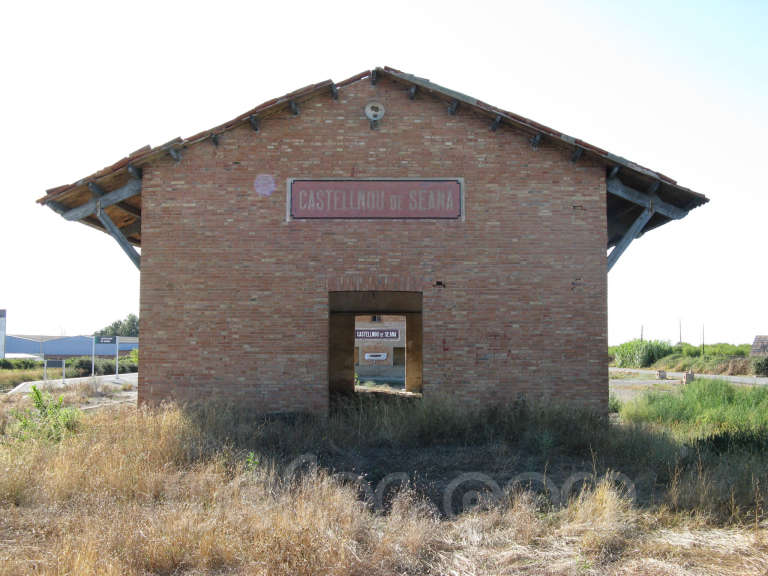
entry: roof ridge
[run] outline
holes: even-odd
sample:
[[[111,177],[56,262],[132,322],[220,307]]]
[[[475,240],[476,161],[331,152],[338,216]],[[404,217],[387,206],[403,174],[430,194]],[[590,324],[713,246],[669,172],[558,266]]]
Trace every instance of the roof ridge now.
[[[58,186],[47,190],[46,195],[37,201],[43,205],[58,198],[77,188],[125,169],[130,165],[140,166],[148,163],[157,157],[168,153],[180,146],[185,147],[226,132],[248,121],[255,116],[311,98],[327,87],[332,96],[339,87],[346,86],[368,77],[376,72],[393,80],[408,83],[447,100],[454,100],[465,104],[482,113],[498,117],[515,127],[531,133],[538,138],[542,136],[562,146],[571,147],[580,154],[587,153],[597,158],[608,166],[627,169],[650,183],[658,181],[693,196],[691,200],[692,206],[698,206],[709,201],[704,195],[679,185],[674,179],[579,139],[565,134],[535,121],[434,83],[427,79],[386,66],[363,71],[336,84],[330,79],[308,85],[276,98],[268,100],[228,121],[185,138],[177,138],[156,147],[144,146],[119,161],[69,185]]]

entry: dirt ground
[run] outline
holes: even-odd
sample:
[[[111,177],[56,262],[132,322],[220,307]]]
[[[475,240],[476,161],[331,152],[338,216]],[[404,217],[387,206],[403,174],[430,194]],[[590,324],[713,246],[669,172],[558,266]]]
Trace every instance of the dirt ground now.
[[[41,391],[49,393],[57,399],[60,395],[66,405],[73,406],[86,411],[104,407],[123,405],[135,406],[137,402],[137,386],[135,381],[127,380],[120,384],[105,381],[97,379],[79,379],[76,382],[62,386],[59,381],[53,381],[49,384],[36,384]],[[30,402],[28,392],[0,395],[0,400],[8,408],[27,406]]]
[[[662,380],[645,377],[641,374],[628,372],[612,372],[609,384],[609,394],[620,401],[625,402],[631,400],[648,391],[667,392],[673,392],[679,389],[681,385],[681,380],[677,379],[669,379]]]
[[[82,409],[87,410],[113,405],[123,404],[136,405],[137,399],[137,387],[135,382],[127,381],[122,384],[114,384],[110,382],[85,379],[81,379],[76,383],[61,389],[60,385],[47,387],[40,385],[41,389],[48,391],[55,395],[63,394],[67,402]],[[645,377],[641,374],[630,372],[612,372],[609,386],[610,394],[623,402],[630,400],[649,390],[665,392],[673,392],[680,388],[680,379],[671,379],[661,380]],[[390,393],[419,397],[421,394],[409,394],[401,390],[383,386],[368,385],[356,387],[356,391],[362,393]],[[14,401],[21,401],[24,395],[20,394]]]

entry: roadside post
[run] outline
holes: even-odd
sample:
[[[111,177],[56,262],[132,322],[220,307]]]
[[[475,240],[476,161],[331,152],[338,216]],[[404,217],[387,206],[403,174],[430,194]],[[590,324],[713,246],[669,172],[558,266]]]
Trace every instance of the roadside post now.
[[[120,380],[119,373],[119,336],[115,336],[115,343],[116,347],[115,352],[115,380],[118,381]]]
[[[93,335],[92,342],[92,368],[91,377],[93,378],[95,374],[95,351],[96,337],[97,336]]]

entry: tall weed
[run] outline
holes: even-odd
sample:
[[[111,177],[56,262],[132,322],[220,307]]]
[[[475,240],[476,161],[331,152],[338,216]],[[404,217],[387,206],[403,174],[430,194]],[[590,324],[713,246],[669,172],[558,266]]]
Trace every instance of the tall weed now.
[[[653,341],[637,339],[624,343],[611,349],[614,358],[614,362],[617,367],[623,367],[627,368],[632,367],[637,368],[650,367],[654,362],[673,352],[673,347],[668,342],[655,340]]]
[[[621,417],[628,421],[637,423],[648,422],[686,428],[693,435],[708,434],[724,431],[760,432],[768,430],[768,388],[760,387],[738,387],[726,381],[710,379],[697,379],[681,388],[680,392],[676,394],[652,392],[624,404],[621,409]]]

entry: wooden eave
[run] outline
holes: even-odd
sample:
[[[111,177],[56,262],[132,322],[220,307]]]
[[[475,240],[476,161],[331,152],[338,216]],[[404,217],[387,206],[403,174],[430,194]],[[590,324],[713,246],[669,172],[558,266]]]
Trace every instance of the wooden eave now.
[[[653,197],[686,212],[709,201],[705,196],[679,185],[671,178],[580,140],[528,119],[418,77],[388,67],[384,67],[360,73],[344,81],[335,84],[330,80],[311,85],[264,103],[225,123],[185,139],[177,138],[155,148],[146,146],[114,164],[72,184],[50,189],[38,202],[61,213],[81,206],[93,200],[94,195],[88,184],[94,184],[107,193],[116,190],[135,178],[135,169],[139,170],[156,160],[178,152],[183,155],[184,149],[200,142],[213,139],[226,132],[249,122],[254,117],[261,121],[290,109],[292,101],[299,105],[316,96],[324,94],[331,98],[334,91],[354,82],[371,77],[386,78],[403,85],[405,91],[429,95],[444,101],[447,108],[460,115],[467,108],[486,116],[500,128],[511,127],[526,134],[540,145],[554,145],[567,150],[575,161],[584,156],[596,159],[605,166],[606,174],[620,178],[625,185],[642,192],[653,188]],[[608,193],[607,204],[607,249],[620,241],[645,207]],[[140,219],[141,213],[141,192],[105,208],[104,212],[125,234],[126,240],[136,247],[141,245]],[[664,224],[672,218],[655,211],[638,235]],[[90,215],[78,221],[106,232],[105,225],[94,215]]]

